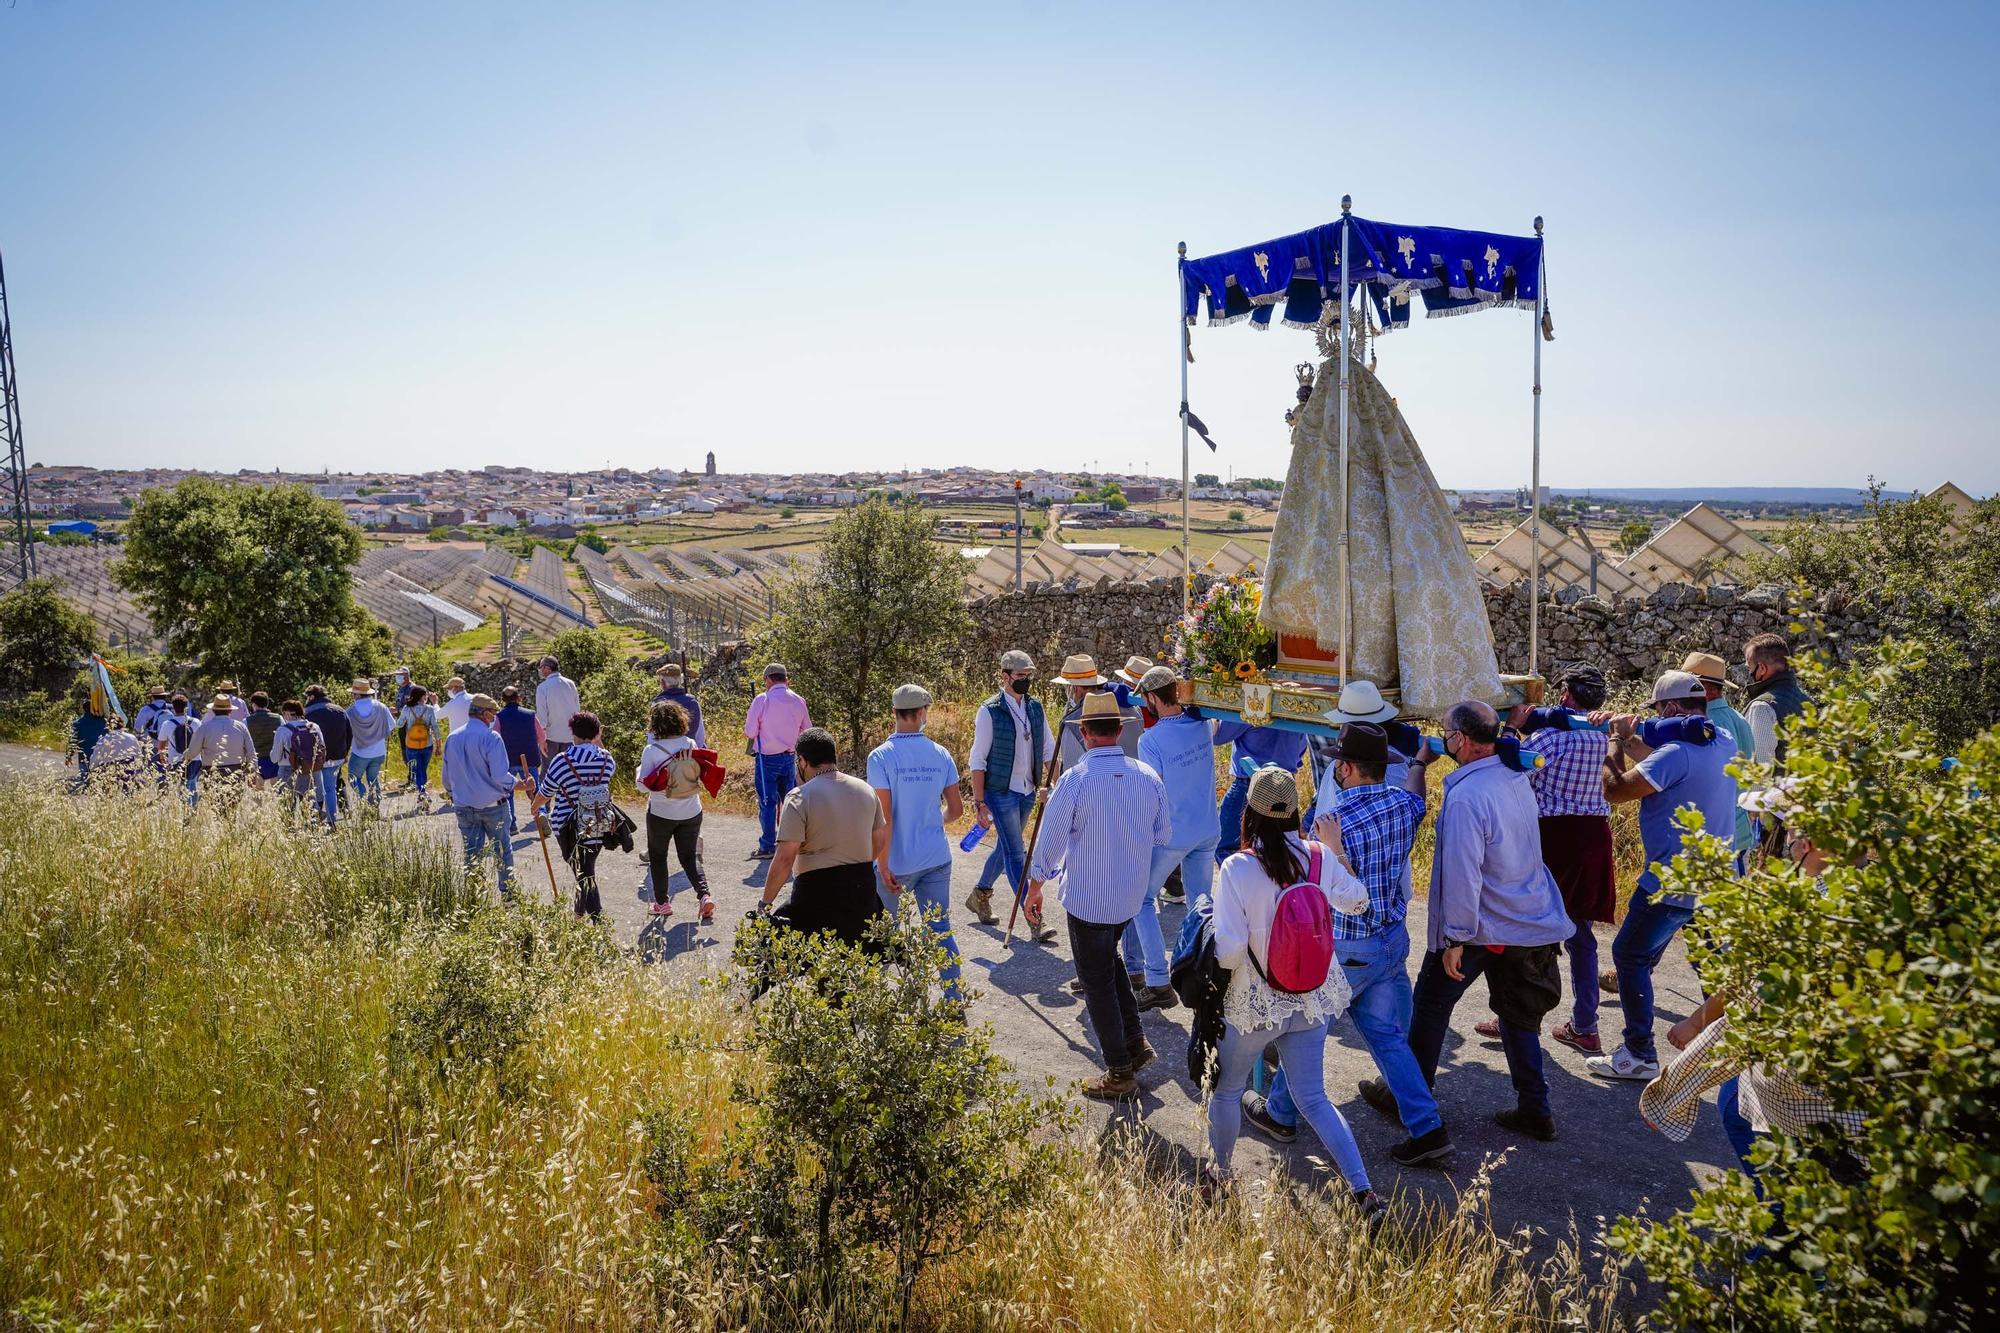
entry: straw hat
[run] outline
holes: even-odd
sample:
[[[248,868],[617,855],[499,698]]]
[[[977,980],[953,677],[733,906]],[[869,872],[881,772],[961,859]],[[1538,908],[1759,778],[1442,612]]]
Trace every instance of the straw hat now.
[[[356,678],[350,686],[350,694],[358,697],[375,695],[375,689],[371,681],[364,678]]]
[[[1114,695],[1098,691],[1084,698],[1079,721],[1087,722],[1092,720],[1110,718],[1121,719],[1124,715]]]
[[[1730,685],[1724,660],[1717,654],[1703,652],[1690,652],[1681,665],[1680,670],[1707,681],[1726,686]]]
[[[1151,660],[1141,656],[1135,655],[1129,657],[1122,668],[1114,672],[1115,676],[1128,686],[1138,687],[1143,677],[1154,666]]]
[[[228,713],[233,712],[234,702],[230,697],[224,694],[217,694],[211,701],[210,708],[212,712],[221,713]]]
[[[1374,682],[1355,678],[1342,687],[1335,707],[1321,714],[1327,721],[1339,724],[1361,721],[1379,723],[1398,717],[1398,709],[1386,703]]]
[[[1100,673],[1093,657],[1087,654],[1074,654],[1065,658],[1062,668],[1057,677],[1059,683],[1066,686],[1095,686],[1105,684],[1105,679]]]

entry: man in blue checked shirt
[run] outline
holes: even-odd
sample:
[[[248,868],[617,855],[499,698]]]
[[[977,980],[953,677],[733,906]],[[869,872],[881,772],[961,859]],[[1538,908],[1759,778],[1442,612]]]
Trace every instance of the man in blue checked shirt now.
[[[1362,1092],[1373,1105],[1391,1104],[1410,1136],[1390,1149],[1392,1157],[1402,1166],[1443,1162],[1453,1151],[1437,1104],[1408,1043],[1413,994],[1406,966],[1410,947],[1406,921],[1411,894],[1409,863],[1415,836],[1427,810],[1424,764],[1402,764],[1403,786],[1384,781],[1394,759],[1385,728],[1374,722],[1347,722],[1335,740],[1315,808],[1314,835],[1329,844],[1337,839],[1370,896],[1369,907],[1361,914],[1332,913],[1336,954],[1352,993],[1349,1013],[1383,1077],[1363,1081]],[[1297,1114],[1280,1071],[1267,1099],[1246,1092],[1243,1112],[1251,1124],[1275,1140],[1289,1143],[1296,1135]]]

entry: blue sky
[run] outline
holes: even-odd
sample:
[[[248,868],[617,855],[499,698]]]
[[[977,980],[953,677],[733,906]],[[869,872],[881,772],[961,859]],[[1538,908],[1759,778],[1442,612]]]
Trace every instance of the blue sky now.
[[[0,212],[29,455],[49,463],[233,467],[694,466],[712,448],[727,471],[931,466],[1179,468],[1173,255],[1229,249],[1331,219],[1345,191],[1366,217],[1520,231],[1545,214],[1556,341],[1545,349],[1544,480],[1551,485],[1959,484],[2000,491],[2000,317],[1985,290],[2000,222],[2000,6],[1457,6],[889,5],[130,5],[22,0],[0,13],[0,125],[7,127]],[[1526,482],[1530,317],[1495,312],[1416,325],[1383,341],[1381,371],[1447,486]],[[1196,468],[1282,475],[1293,364],[1310,354],[1309,334],[1197,329],[1192,402],[1224,447]]]

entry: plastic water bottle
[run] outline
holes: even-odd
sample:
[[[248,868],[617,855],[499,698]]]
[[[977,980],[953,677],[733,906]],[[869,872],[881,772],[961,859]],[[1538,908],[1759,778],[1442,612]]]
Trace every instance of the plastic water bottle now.
[[[970,853],[977,847],[989,829],[976,821],[965,836],[960,840],[959,847],[962,852]]]

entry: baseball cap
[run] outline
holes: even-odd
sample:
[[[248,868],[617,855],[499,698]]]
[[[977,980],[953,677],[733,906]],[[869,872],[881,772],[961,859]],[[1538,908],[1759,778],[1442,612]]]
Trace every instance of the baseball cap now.
[[[1173,688],[1178,682],[1178,677],[1170,666],[1152,666],[1138,679],[1137,686],[1142,694],[1151,694],[1166,691]]]
[[[1686,671],[1676,671],[1664,672],[1657,680],[1653,689],[1650,702],[1655,705],[1669,701],[1706,700],[1706,691],[1700,678]]]
[[[892,696],[892,707],[896,710],[910,710],[929,707],[933,702],[931,693],[922,686],[912,683],[906,683],[896,687]]]
[[[1248,804],[1254,810],[1268,818],[1280,819],[1295,818],[1299,812],[1299,801],[1297,783],[1292,775],[1274,766],[1267,766],[1259,769],[1251,779],[1248,790]]]

